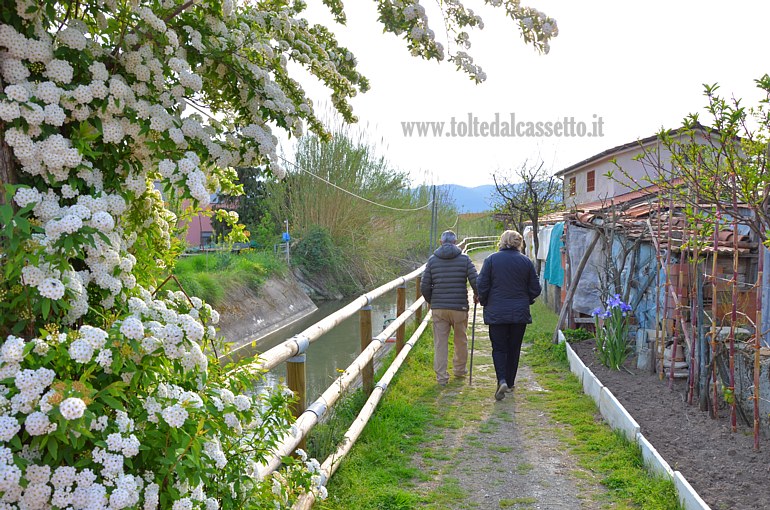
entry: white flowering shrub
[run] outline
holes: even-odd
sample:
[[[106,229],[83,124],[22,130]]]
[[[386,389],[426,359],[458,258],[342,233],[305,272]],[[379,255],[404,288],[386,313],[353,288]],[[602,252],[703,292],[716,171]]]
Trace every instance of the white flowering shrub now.
[[[285,459],[285,469],[266,480],[257,479],[256,469],[290,425],[290,393],[280,390],[254,393],[254,380],[228,375],[213,357],[218,313],[198,298],[160,289],[180,249],[177,212],[188,217],[206,208],[211,193],[238,194],[235,167],[258,167],[281,178],[272,125],[299,137],[305,128],[327,136],[299,82],[289,74],[289,61],[304,67],[332,90],[333,104],[346,120],[355,121],[348,99],[369,87],[350,51],[338,45],[330,30],[302,20],[303,1],[239,2],[231,0],[4,0],[0,12],[0,268],[0,509],[195,509],[288,508],[299,493],[320,485],[317,462],[300,451],[298,459]],[[418,0],[380,0],[376,4],[386,30],[404,35],[413,54],[428,58],[445,58]],[[456,0],[443,3],[444,23],[459,49],[448,57],[477,82],[485,77],[464,49],[471,46],[465,29],[483,26],[480,19]],[[513,0],[486,2],[503,8],[517,22],[526,41],[545,53],[557,29],[552,19]],[[233,239],[244,238],[236,215],[220,211],[220,219],[234,225]],[[323,1],[341,21],[345,18],[340,0]]]
[[[251,394],[252,382],[244,377],[222,378],[217,370],[210,370],[201,346],[213,335],[213,325],[218,319],[216,312],[198,300],[190,300],[181,292],[169,293],[162,300],[141,289],[138,297],[129,298],[129,316],[113,322],[109,329],[84,325],[61,332],[51,325],[29,342],[10,334],[0,348],[0,391],[0,491],[3,508],[64,508],[83,509],[162,508],[185,509],[245,508],[278,500],[289,504],[287,495],[310,489],[312,472],[302,466],[317,467],[312,463],[297,463],[272,480],[258,480],[255,469],[289,424],[288,395],[281,391]]]

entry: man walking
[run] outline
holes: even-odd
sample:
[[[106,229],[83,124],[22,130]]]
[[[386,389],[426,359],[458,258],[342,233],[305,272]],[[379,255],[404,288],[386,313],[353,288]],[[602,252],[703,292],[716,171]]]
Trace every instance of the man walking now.
[[[457,247],[457,236],[453,231],[447,230],[441,234],[441,245],[428,260],[421,281],[421,291],[426,300],[431,306],[433,317],[434,351],[434,368],[438,384],[444,386],[449,381],[448,364],[448,340],[450,329],[454,329],[454,346],[453,367],[454,377],[465,378],[468,354],[466,329],[468,324],[468,315],[469,305],[466,281],[470,283],[475,298],[477,294],[476,280],[477,272],[470,258]]]

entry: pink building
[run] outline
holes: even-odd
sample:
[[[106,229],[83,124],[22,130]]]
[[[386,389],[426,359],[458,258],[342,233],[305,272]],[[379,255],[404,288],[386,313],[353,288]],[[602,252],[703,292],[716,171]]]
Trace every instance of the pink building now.
[[[188,247],[201,247],[213,244],[215,243],[215,237],[212,219],[209,215],[199,214],[188,223],[184,222],[180,222],[180,228],[186,228],[185,240]],[[215,194],[210,196],[210,206],[206,209],[216,209],[222,206],[218,195]],[[190,205],[188,201],[183,201],[182,206],[182,211]]]
[[[211,217],[201,214],[199,214],[191,220],[187,226],[187,230],[185,239],[188,246],[191,247],[201,247],[214,243],[214,232]]]

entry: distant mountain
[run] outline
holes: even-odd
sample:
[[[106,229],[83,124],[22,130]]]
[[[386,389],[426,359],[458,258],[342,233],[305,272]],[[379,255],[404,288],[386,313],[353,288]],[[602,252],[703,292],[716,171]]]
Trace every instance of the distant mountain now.
[[[492,203],[497,199],[496,194],[495,186],[491,184],[487,185],[483,185],[471,188],[459,185],[451,184],[445,185],[438,185],[437,189],[442,190],[446,190],[449,196],[454,202],[459,212],[468,213],[483,212],[492,210]]]

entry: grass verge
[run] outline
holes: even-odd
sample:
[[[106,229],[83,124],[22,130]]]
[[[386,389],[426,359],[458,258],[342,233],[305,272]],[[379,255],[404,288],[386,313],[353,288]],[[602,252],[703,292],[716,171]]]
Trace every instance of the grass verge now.
[[[527,331],[528,340],[533,344],[525,353],[524,362],[531,366],[541,386],[548,391],[531,395],[528,401],[548,412],[553,420],[566,426],[561,433],[561,439],[567,444],[582,466],[600,475],[603,483],[609,490],[608,494],[616,503],[629,505],[626,508],[642,508],[646,510],[671,510],[680,508],[673,481],[654,476],[645,469],[639,447],[620,434],[612,431],[598,416],[598,411],[592,399],[583,393],[580,381],[569,371],[564,344],[556,345],[551,343],[553,329],[549,322],[548,327],[535,326]],[[553,315],[542,303],[538,302],[532,313],[538,316]]]
[[[391,384],[379,407],[349,455],[329,483],[329,499],[316,503],[316,508],[331,510],[355,508],[359,510],[405,510],[414,508],[435,509],[461,506],[466,496],[458,479],[444,476],[441,484],[427,493],[416,486],[431,477],[431,460],[447,456],[453,459],[453,452],[435,451],[430,442],[444,431],[461,426],[469,421],[480,422],[479,432],[483,433],[482,410],[489,397],[482,389],[459,391],[456,401],[441,400],[432,369],[432,332],[428,328]],[[533,310],[534,323],[527,329],[527,340],[533,343],[525,355],[525,362],[531,365],[540,385],[548,391],[528,397],[531,404],[541,409],[562,426],[555,429],[561,440],[568,445],[582,467],[598,474],[608,489],[605,503],[620,509],[671,510],[679,508],[673,482],[652,477],[644,468],[639,448],[614,432],[599,419],[593,401],[582,393],[581,385],[568,369],[564,347],[550,344],[557,317],[538,301]],[[309,444],[310,452],[322,460],[334,447],[331,437],[343,434],[365,400],[359,391],[335,415]],[[512,499],[501,501],[501,507],[523,506],[530,502]],[[422,457],[426,475],[419,470],[415,461],[418,456]],[[468,447],[474,447],[473,437],[466,436]],[[450,384],[465,385],[462,381],[453,380]]]
[[[412,482],[423,476],[412,463],[412,457],[424,442],[429,423],[437,416],[435,404],[438,391],[436,384],[425,384],[433,379],[431,343],[425,340],[433,335],[429,327],[417,343],[392,383],[353,449],[329,483],[329,499],[316,503],[315,508],[328,509],[408,509],[417,507],[423,498],[412,487]],[[358,390],[349,396],[326,422],[312,431],[308,444],[308,453],[322,460],[336,448],[336,442],[345,432],[365,401],[362,391]],[[395,355],[391,351],[377,376],[376,380],[390,363]]]
[[[245,287],[257,291],[270,275],[283,273],[286,269],[285,265],[270,252],[244,251],[238,254],[221,252],[202,254],[181,258],[177,263],[174,272],[187,294],[197,296],[215,307],[224,302],[232,289]],[[170,289],[178,290],[176,284],[171,280],[167,285]]]

